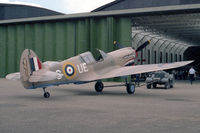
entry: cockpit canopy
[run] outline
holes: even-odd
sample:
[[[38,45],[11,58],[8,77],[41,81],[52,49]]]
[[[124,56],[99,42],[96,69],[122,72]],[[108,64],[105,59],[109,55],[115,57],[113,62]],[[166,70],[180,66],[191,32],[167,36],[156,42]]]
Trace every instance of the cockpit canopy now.
[[[81,60],[87,64],[91,64],[96,62],[96,61],[93,56],[91,52],[87,51],[89,52],[87,52],[80,54],[80,56]]]
[[[102,59],[106,59],[107,55],[108,54],[103,51],[99,49],[97,49],[99,52],[102,58]]]
[[[90,51],[80,54],[80,56],[81,60],[87,64],[91,64],[96,62],[99,61],[105,60],[107,56],[107,53],[106,53],[101,50],[97,49],[98,50],[100,54],[100,58],[97,60],[95,60],[91,52],[88,52]]]

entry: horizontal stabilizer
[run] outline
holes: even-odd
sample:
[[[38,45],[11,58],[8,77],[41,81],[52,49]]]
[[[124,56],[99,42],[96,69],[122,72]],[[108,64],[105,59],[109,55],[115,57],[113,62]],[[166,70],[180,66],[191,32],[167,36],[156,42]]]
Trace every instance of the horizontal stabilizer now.
[[[30,82],[34,83],[35,82],[43,82],[50,81],[58,79],[58,80],[62,78],[63,76],[63,74],[55,72],[44,70],[41,69],[41,70],[33,72],[33,75],[30,76],[29,81]]]
[[[17,73],[13,73],[6,75],[6,79],[13,80],[20,80],[20,72],[15,72]]]

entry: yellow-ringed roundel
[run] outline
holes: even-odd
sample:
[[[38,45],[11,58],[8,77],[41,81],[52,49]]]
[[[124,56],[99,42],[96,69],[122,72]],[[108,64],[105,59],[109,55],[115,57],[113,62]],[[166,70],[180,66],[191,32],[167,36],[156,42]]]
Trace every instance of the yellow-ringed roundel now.
[[[63,68],[63,72],[64,74],[67,79],[72,79],[76,76],[77,70],[74,64],[67,62],[68,63],[64,63]]]

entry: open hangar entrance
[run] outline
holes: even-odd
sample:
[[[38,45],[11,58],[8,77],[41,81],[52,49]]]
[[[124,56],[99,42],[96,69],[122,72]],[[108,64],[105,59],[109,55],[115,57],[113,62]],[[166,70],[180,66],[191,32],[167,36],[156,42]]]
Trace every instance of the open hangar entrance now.
[[[192,65],[199,67],[200,57],[200,43],[199,45],[200,40],[199,35],[200,37],[200,14],[198,9],[189,10],[185,8],[185,9],[181,11],[161,12],[153,14],[148,14],[144,15],[136,16],[132,18],[132,43],[133,47],[137,47],[149,39],[151,41],[150,45],[145,48],[138,56],[138,61],[137,59],[136,64],[145,64],[162,63],[166,63],[187,60],[196,60]],[[163,7],[166,8],[168,7]]]

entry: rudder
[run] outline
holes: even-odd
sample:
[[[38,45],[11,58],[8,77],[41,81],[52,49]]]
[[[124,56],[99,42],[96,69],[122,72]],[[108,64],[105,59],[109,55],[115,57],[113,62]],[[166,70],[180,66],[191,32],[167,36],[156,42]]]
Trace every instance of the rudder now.
[[[20,79],[24,87],[28,89],[34,88],[34,84],[29,82],[29,80],[30,76],[34,73],[32,72],[42,69],[42,64],[38,57],[37,56],[33,51],[29,49],[25,49],[22,54],[21,56],[20,63]]]

